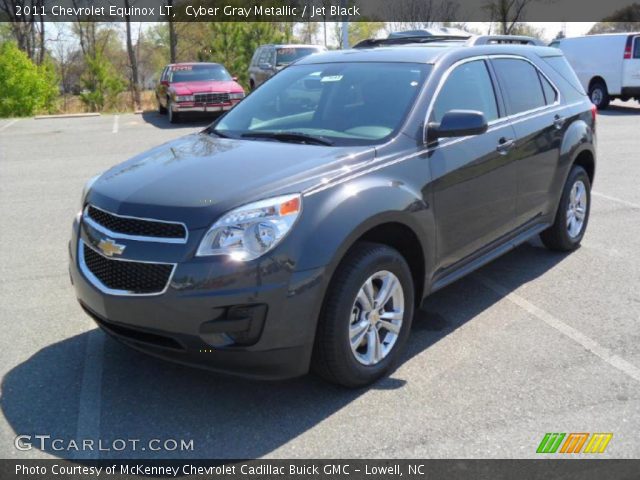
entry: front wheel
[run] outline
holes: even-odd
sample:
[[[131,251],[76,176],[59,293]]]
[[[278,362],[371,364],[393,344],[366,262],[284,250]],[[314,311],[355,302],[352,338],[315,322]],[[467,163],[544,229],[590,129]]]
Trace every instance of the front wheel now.
[[[180,119],[180,117],[178,113],[173,111],[173,107],[172,102],[170,99],[167,104],[168,117],[169,121],[171,124],[175,124],[179,123]]]
[[[573,251],[578,247],[585,233],[590,213],[591,187],[589,178],[585,170],[579,166],[574,166],[571,171],[564,187],[554,224],[540,235],[542,241],[549,249],[561,251]]]
[[[349,252],[336,271],[329,287],[317,329],[312,365],[313,370],[328,381],[349,387],[361,387],[372,383],[390,371],[398,360],[410,331],[414,307],[414,287],[410,269],[402,255],[397,251],[384,245],[364,242],[358,244]]]

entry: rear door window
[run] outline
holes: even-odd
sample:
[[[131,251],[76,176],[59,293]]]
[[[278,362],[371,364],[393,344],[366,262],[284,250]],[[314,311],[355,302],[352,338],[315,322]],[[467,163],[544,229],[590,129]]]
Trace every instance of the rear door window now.
[[[634,45],[633,58],[638,59],[640,59],[640,36],[636,36],[634,41]]]
[[[447,78],[434,104],[430,120],[434,122],[440,122],[445,113],[452,110],[473,110],[483,112],[488,122],[498,118],[498,109],[493,84],[484,60],[477,60],[464,63],[456,67]]]
[[[492,61],[506,100],[508,113],[513,115],[546,106],[547,104],[538,72],[536,68],[528,62],[524,60],[515,59],[497,58]]]

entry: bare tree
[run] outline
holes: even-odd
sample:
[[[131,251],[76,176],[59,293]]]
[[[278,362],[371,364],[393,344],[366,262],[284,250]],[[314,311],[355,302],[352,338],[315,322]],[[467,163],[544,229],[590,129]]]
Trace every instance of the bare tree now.
[[[131,28],[131,19],[129,13],[131,4],[130,0],[124,0],[126,14],[125,17],[126,37],[127,51],[129,60],[130,74],[130,85],[133,97],[134,110],[139,110],[141,107],[140,88],[139,84],[138,63],[138,59],[133,44]]]
[[[169,43],[170,59],[170,63],[176,63],[176,56],[177,45],[178,39],[176,34],[175,23],[171,17],[168,18],[169,36]],[[167,0],[167,6],[172,7],[168,10],[173,11],[173,0]]]
[[[507,35],[514,33],[517,28],[518,24],[524,16],[526,6],[538,0],[490,0],[485,7],[489,13],[491,21],[497,22],[500,27],[500,34]]]
[[[386,23],[390,31],[395,31],[427,29],[439,25],[443,22],[448,22],[455,21],[459,9],[459,5],[456,1],[438,0],[396,0],[388,3],[387,16],[398,20]]]
[[[44,7],[44,0],[0,0],[0,12],[8,19],[12,33],[20,49],[28,55],[30,59],[39,64],[43,61],[46,53],[45,44],[45,25],[44,18],[41,14]],[[29,13],[18,15],[18,11]]]

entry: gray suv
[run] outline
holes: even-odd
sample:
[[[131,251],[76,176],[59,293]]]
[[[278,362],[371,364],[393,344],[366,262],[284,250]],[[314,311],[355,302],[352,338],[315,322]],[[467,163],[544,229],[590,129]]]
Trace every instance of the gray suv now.
[[[255,89],[282,69],[292,63],[306,56],[316,53],[323,52],[327,50],[324,46],[297,44],[285,44],[275,45],[271,44],[261,46],[257,48],[252,58],[249,68],[249,81],[251,90]]]
[[[352,387],[367,385],[389,372],[401,360],[416,307],[429,295],[537,235],[550,250],[571,251],[578,248],[587,227],[596,162],[596,111],[559,49],[531,45],[493,44],[483,37],[459,40],[421,37],[372,41],[355,50],[328,52],[303,58],[258,89],[203,131],[173,140],[115,166],[88,183],[83,194],[81,212],[74,221],[70,246],[70,271],[79,303],[104,331],[132,347],[174,361],[257,378],[288,378],[313,370],[330,381]]]

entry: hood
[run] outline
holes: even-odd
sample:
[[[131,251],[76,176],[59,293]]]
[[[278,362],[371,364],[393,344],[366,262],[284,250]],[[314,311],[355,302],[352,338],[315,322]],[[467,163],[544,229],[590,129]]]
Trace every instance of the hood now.
[[[105,172],[93,185],[87,197],[88,202],[117,214],[180,221],[195,229],[209,226],[218,216],[231,209],[247,203],[272,196],[302,191],[366,163],[375,156],[375,149],[371,147],[330,147],[284,143],[271,141],[223,139],[204,133],[199,133],[180,138],[139,155]]]
[[[201,81],[183,82],[171,83],[171,89],[178,95],[187,95],[195,93],[207,93],[211,92],[234,93],[244,92],[243,88],[235,81],[230,80],[228,81]]]

